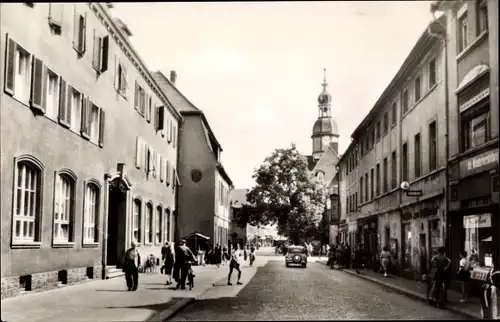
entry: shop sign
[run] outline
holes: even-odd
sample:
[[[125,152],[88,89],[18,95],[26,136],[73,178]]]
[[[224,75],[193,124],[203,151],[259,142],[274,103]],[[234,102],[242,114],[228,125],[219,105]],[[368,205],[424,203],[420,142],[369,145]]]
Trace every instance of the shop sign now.
[[[490,228],[491,226],[491,213],[487,213],[487,214],[476,215],[464,216],[463,219],[463,226],[465,229],[476,228]]]
[[[485,98],[489,96],[490,92],[490,88],[486,88],[478,94],[473,97],[461,105],[460,104],[459,111],[461,113],[473,106]]]
[[[470,175],[481,172],[489,168],[498,163],[499,159],[499,149],[494,149],[480,154],[462,161],[461,160],[460,167],[461,177]]]

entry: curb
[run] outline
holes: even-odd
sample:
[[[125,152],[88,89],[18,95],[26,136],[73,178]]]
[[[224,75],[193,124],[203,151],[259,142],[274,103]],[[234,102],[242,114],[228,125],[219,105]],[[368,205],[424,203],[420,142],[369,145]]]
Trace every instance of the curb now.
[[[346,270],[342,270],[344,273],[364,279],[391,289],[396,291],[399,293],[418,300],[422,301],[427,302],[427,298],[423,295],[416,292],[411,291],[389,283],[386,283],[377,279],[366,276],[361,274],[357,274]],[[469,310],[458,307],[448,304],[443,308],[452,312],[463,315],[471,319],[478,320],[482,319],[476,314],[475,314]]]
[[[172,306],[165,310],[157,313],[147,320],[148,321],[167,321],[174,316],[174,315],[187,306],[191,304],[195,301],[195,297],[190,297],[188,298],[177,298],[176,297],[175,302]]]

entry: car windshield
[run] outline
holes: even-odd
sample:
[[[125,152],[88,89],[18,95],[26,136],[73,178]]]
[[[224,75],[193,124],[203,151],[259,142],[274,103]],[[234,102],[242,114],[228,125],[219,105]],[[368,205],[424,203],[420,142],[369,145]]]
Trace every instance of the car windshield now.
[[[289,248],[288,251],[289,253],[296,254],[300,254],[305,253],[304,249],[303,248],[295,247],[293,248]]]

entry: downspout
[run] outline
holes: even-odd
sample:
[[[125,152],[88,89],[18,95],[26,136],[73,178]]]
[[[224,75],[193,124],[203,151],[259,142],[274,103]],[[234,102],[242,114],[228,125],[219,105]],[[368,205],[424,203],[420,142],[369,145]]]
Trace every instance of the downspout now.
[[[433,33],[429,28],[428,31],[431,36],[441,39],[444,45],[444,64],[445,106],[445,160],[446,164],[445,177],[444,200],[445,198],[444,207],[444,213],[443,217],[445,218],[446,230],[444,233],[445,239],[445,247],[448,254],[451,254],[451,244],[450,237],[451,225],[449,213],[449,175],[448,171],[449,149],[449,89],[448,79],[449,77],[448,54],[448,42],[447,27],[441,23],[435,15],[437,11],[432,7],[431,12],[435,22],[439,24],[444,30],[444,35]]]
[[[175,224],[174,235],[174,245],[179,245],[180,241],[179,230],[179,191],[180,193],[182,183],[180,183],[175,190],[175,199],[174,204],[175,202],[174,220]],[[181,129],[184,125],[184,120],[181,118],[178,123],[177,130],[177,149],[176,153],[177,157],[176,168],[176,175],[179,176],[180,154],[182,136],[181,133],[182,133]],[[178,184],[176,178],[172,179]]]

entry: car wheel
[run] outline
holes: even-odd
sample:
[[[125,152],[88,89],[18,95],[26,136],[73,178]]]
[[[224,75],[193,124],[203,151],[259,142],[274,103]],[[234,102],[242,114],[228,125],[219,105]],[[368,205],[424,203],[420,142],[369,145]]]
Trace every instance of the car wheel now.
[[[291,266],[287,263],[286,262],[286,267],[290,267]]]

